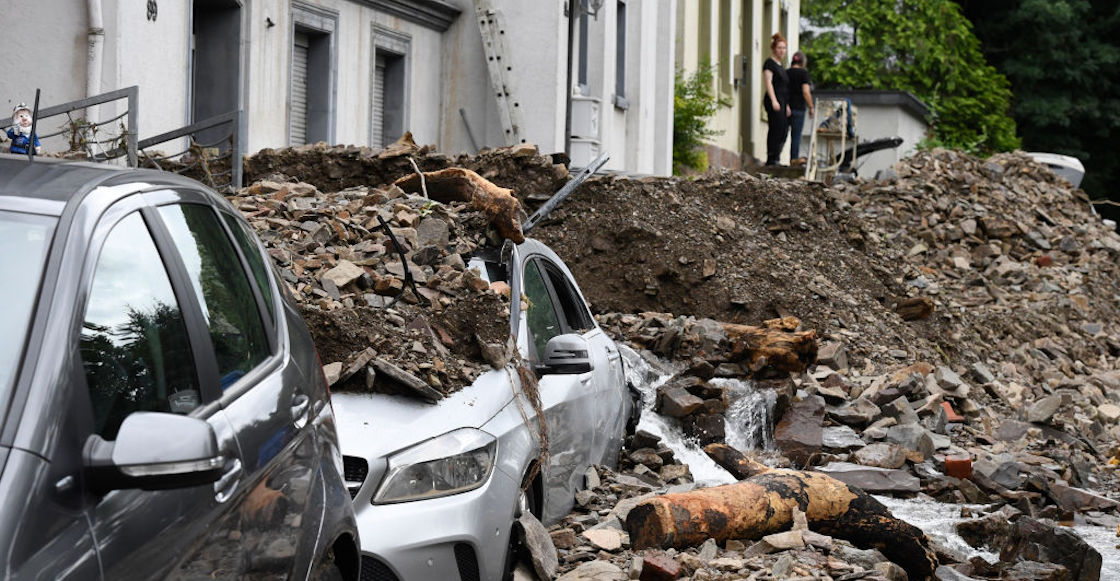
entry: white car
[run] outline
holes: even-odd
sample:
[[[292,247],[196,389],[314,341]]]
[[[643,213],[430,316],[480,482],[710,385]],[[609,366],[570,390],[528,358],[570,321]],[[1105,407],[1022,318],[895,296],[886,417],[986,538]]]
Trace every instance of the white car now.
[[[353,499],[361,541],[363,581],[494,580],[504,578],[514,565],[517,534],[514,525],[523,510],[530,510],[546,525],[557,521],[572,510],[575,493],[583,487],[586,468],[593,464],[615,465],[634,405],[617,346],[596,324],[569,270],[548,246],[529,240],[470,262],[490,283],[500,279],[511,285],[511,332],[516,345],[536,369],[542,410],[547,421],[548,463],[539,467],[538,418],[514,367],[487,371],[472,384],[433,405],[407,397],[375,394],[335,393],[333,397],[347,481]],[[523,311],[520,304],[523,294],[531,305]]]

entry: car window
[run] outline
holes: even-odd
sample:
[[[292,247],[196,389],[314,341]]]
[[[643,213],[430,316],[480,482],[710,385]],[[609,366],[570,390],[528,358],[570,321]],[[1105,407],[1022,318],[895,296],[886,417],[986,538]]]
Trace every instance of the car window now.
[[[564,321],[570,330],[577,331],[586,331],[593,328],[594,324],[586,305],[572,284],[569,278],[557,267],[553,263],[544,262],[544,270],[557,297],[559,307]]]
[[[527,317],[528,326],[538,358],[543,356],[545,347],[550,339],[562,333],[561,326],[552,302],[544,279],[541,273],[536,260],[531,260],[526,263],[524,271],[524,293],[529,302]]]
[[[80,352],[94,410],[96,433],[109,440],[115,439],[120,424],[128,414],[139,410],[188,413],[200,404],[199,384],[182,313],[163,263],[142,217],[137,211],[122,219],[109,234],[100,252],[84,316],[80,340]]]
[[[267,268],[254,237],[247,225],[230,215],[222,213],[222,215],[247,261],[266,305],[270,317],[275,317],[272,292]]]
[[[181,256],[208,327],[216,357],[221,385],[223,391],[268,357],[269,350],[266,333],[249,279],[232,244],[211,208],[196,204],[178,204],[160,207],[159,211]]]
[[[18,365],[26,340],[28,327],[35,305],[46,256],[55,222],[55,218],[10,212],[0,212],[0,270],[5,276],[3,299],[0,303],[0,346],[0,395],[10,389],[18,370]]]

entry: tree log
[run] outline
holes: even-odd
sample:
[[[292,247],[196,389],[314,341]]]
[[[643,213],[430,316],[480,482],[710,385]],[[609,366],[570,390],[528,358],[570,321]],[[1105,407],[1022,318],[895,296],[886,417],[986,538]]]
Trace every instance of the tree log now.
[[[754,377],[767,377],[784,374],[798,374],[816,362],[818,347],[816,330],[797,332],[801,322],[795,317],[766,320],[759,326],[724,323],[723,327],[732,345],[730,361],[745,362]]]
[[[704,451],[710,458],[736,478],[742,480],[769,471],[770,468],[751,459],[738,450],[726,444],[715,443],[704,446]]]
[[[428,196],[434,200],[442,202],[458,201],[469,202],[473,208],[484,213],[500,235],[517,243],[525,241],[519,217],[521,207],[520,203],[512,194],[512,190],[499,187],[471,170],[460,168],[448,168],[442,170],[424,173]],[[396,180],[393,184],[410,193],[420,192],[422,188],[420,176],[414,173]]]
[[[734,484],[651,498],[639,504],[628,513],[626,525],[634,549],[653,547],[678,549],[699,545],[710,537],[721,543],[731,539],[755,539],[791,528],[794,506],[805,512],[811,530],[844,539],[861,548],[876,548],[892,561],[903,567],[914,580],[930,578],[938,563],[928,539],[920,529],[893,517],[888,509],[863,491],[821,473],[786,470],[771,470]]]

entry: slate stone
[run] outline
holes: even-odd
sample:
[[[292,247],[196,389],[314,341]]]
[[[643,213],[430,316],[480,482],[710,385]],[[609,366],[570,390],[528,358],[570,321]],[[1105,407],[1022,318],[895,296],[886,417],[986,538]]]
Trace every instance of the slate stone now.
[[[1120,502],[1095,494],[1086,490],[1052,482],[1049,486],[1049,495],[1056,503],[1060,507],[1065,510],[1075,512],[1083,512],[1091,510],[1112,510],[1120,507]]]
[[[847,484],[858,487],[869,493],[915,493],[920,491],[920,480],[906,471],[865,466],[844,462],[831,462],[817,470]]]
[[[783,416],[774,431],[774,442],[790,460],[799,465],[807,465],[810,459],[821,452],[823,433],[822,425],[824,413],[824,404],[821,398],[814,396],[795,403]]]
[[[627,581],[628,576],[622,569],[608,561],[602,561],[597,560],[586,562],[558,578],[557,581]]]
[[[861,427],[866,426],[874,421],[881,413],[880,408],[870,400],[864,397],[860,397],[839,408],[829,409],[828,414],[830,418],[836,421],[850,426]]]
[[[1022,560],[1061,564],[1069,570],[1071,581],[1099,581],[1102,562],[1101,554],[1073,531],[1037,520],[1027,516],[1021,516],[1012,526],[1008,541],[1001,549],[1000,560],[1007,562]]]
[[[541,522],[530,512],[526,511],[518,519],[521,537],[524,544],[529,550],[533,567],[539,577],[545,579],[551,579],[555,576],[559,565],[556,547],[553,543],[553,539]]]
[[[826,451],[845,452],[862,448],[867,444],[857,435],[853,429],[847,426],[839,426],[837,427],[827,427],[822,429],[822,446]]]
[[[918,424],[904,424],[902,425],[894,426],[888,429],[886,438],[889,442],[893,442],[901,445],[910,450],[920,453],[923,458],[930,458],[935,450],[932,436],[928,430]]]
[[[1061,406],[1062,400],[1060,396],[1056,395],[1050,395],[1039,400],[1028,407],[1025,416],[1028,421],[1034,423],[1049,423],[1052,418]]]
[[[900,445],[891,443],[877,442],[855,451],[854,458],[860,465],[892,469],[902,468],[906,462],[906,450]]]

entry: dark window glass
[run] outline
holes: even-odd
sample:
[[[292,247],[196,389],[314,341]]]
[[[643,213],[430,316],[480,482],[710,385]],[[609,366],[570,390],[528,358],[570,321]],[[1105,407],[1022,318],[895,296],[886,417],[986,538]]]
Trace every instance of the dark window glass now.
[[[0,397],[9,389],[14,381],[26,338],[28,327],[34,308],[55,219],[46,217],[8,212],[0,212],[0,271],[5,275],[3,299],[0,303],[0,360]]]
[[[81,355],[94,410],[96,433],[112,441],[127,414],[140,410],[188,413],[200,404],[197,376],[184,321],[163,263],[140,213],[133,213],[117,224],[101,249],[85,314],[80,341]]]
[[[546,344],[551,338],[561,334],[561,327],[544,280],[535,260],[526,264],[524,276],[524,293],[530,302],[527,314],[527,322],[538,357],[543,357]]]
[[[227,214],[222,215],[247,261],[265,302],[269,315],[274,317],[274,310],[272,291],[269,281],[270,279],[267,268],[255,239],[254,235],[246,224]]]
[[[586,305],[572,286],[568,278],[557,268],[550,264],[546,264],[545,269],[558,300],[563,319],[570,330],[581,331],[588,331],[594,326]]]
[[[227,388],[268,357],[269,351],[265,331],[250,283],[233,246],[220,224],[214,211],[203,205],[183,204],[160,207],[160,212],[181,256],[207,324],[215,352],[222,389]]]

